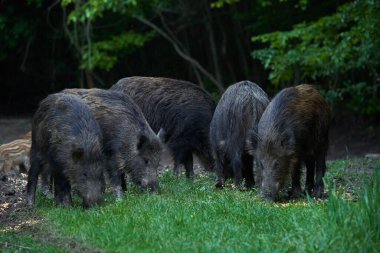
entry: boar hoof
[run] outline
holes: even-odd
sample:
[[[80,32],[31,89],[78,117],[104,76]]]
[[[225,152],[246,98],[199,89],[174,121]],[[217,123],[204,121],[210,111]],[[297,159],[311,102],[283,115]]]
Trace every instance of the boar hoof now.
[[[313,193],[313,197],[317,199],[324,199],[328,197],[328,194],[323,191],[322,189],[318,188],[316,188]]]
[[[275,200],[269,197],[265,197],[265,195],[263,198],[265,202],[269,203],[273,203],[277,200]]]
[[[45,197],[49,199],[53,199],[54,197],[53,193],[48,189],[43,189],[43,191],[42,192]]]
[[[289,197],[292,199],[296,199],[301,198],[305,196],[301,189],[299,188],[300,189],[296,188],[298,189],[292,189],[289,193]]]
[[[69,208],[72,206],[71,203],[70,203],[63,201],[61,202],[56,202],[56,206],[58,207]]]
[[[30,208],[34,208],[35,205],[34,200],[33,200],[29,198],[27,200],[27,206]]]
[[[189,179],[193,179],[194,177],[194,172],[192,171],[186,171],[186,177]]]
[[[223,189],[224,187],[224,183],[223,183],[219,181],[217,183],[216,181],[215,187],[218,189]]]

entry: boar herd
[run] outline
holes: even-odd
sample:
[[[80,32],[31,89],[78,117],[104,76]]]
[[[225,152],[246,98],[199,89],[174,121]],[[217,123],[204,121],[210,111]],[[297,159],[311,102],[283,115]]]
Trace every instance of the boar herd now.
[[[32,121],[32,139],[30,153],[30,168],[28,172],[27,201],[30,206],[34,206],[36,190],[39,176],[41,176],[43,187],[54,186],[54,197],[57,205],[72,206],[71,192],[76,192],[82,199],[83,207],[88,208],[101,203],[107,177],[118,200],[126,189],[126,175],[136,185],[145,191],[158,192],[159,186],[157,181],[158,169],[164,143],[173,156],[175,175],[179,175],[182,167],[186,170],[186,177],[192,178],[194,174],[193,163],[193,155],[197,156],[200,162],[206,170],[215,172],[216,176],[215,188],[224,188],[227,179],[231,178],[236,188],[250,188],[257,186],[265,200],[278,201],[288,182],[292,184],[288,197],[299,197],[303,195],[301,184],[301,173],[302,161],[306,166],[305,192],[318,198],[325,196],[323,180],[326,169],[325,159],[328,146],[328,133],[330,118],[329,107],[317,90],[311,85],[300,85],[282,90],[270,101],[266,93],[256,83],[244,81],[231,85],[225,92],[217,105],[209,94],[200,87],[192,83],[168,78],[128,77],[120,80],[108,90],[96,89],[66,89],[58,93],[50,95],[41,101]]]

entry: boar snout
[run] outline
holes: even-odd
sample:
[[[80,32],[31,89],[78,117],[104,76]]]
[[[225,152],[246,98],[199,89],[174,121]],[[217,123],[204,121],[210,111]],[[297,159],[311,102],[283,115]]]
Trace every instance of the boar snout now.
[[[156,180],[151,180],[143,178],[141,182],[141,186],[144,190],[148,190],[148,191],[153,193],[157,193],[159,189],[158,184]]]
[[[263,182],[260,194],[260,197],[263,197],[266,201],[271,202],[275,202],[279,200],[280,199],[279,194],[279,192],[280,186],[278,182],[271,184],[267,184]]]
[[[83,201],[83,208],[88,209],[101,204],[102,200],[101,196],[96,198],[84,198]]]

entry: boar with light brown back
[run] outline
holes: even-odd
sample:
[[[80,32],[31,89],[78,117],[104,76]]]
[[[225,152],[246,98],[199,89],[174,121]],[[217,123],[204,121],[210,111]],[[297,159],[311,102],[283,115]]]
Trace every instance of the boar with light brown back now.
[[[300,181],[302,161],[307,167],[305,190],[316,197],[322,197],[324,192],[324,186],[323,179],[326,169],[326,164],[325,159],[328,147],[328,134],[330,122],[330,110],[328,104],[314,87],[310,85],[303,84],[293,87],[283,89],[270,103],[264,112],[259,122],[258,129],[258,141],[255,153],[258,160],[258,168],[262,194],[269,200],[276,201],[280,198],[279,193],[287,182],[291,179],[291,197],[298,197],[302,195]]]

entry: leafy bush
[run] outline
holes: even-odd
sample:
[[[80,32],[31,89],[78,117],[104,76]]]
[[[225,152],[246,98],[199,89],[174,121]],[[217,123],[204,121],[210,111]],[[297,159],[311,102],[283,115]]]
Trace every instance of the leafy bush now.
[[[347,107],[363,114],[372,115],[380,111],[380,104],[377,92],[380,80],[378,71],[380,67],[380,1],[358,0],[343,4],[335,14],[323,17],[314,22],[297,24],[292,30],[283,32],[279,31],[253,37],[252,41],[263,43],[265,47],[252,53],[253,57],[259,59],[263,64],[265,68],[270,70],[269,78],[277,90],[286,85],[303,82],[310,82],[323,84],[326,90],[334,89],[326,93],[331,100],[338,100],[342,98],[347,102]]]
[[[321,93],[325,98],[328,102],[334,106],[341,106],[343,105],[352,111],[357,112],[363,115],[372,116],[376,115],[380,110],[380,100],[377,94],[378,94],[379,85],[371,86],[364,82],[353,84],[347,82],[340,88],[331,89],[325,90],[327,89],[322,90]]]

